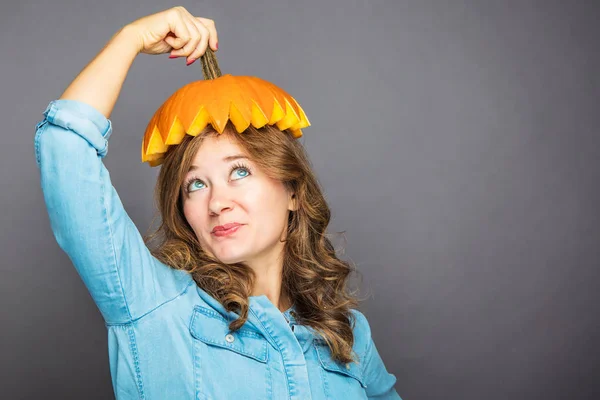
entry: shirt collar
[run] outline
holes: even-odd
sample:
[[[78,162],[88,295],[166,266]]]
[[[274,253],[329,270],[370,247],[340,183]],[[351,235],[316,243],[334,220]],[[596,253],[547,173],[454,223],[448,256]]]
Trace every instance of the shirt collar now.
[[[292,323],[296,323],[295,313],[296,307],[293,305],[283,312],[273,305],[266,295],[260,295],[256,296],[249,296],[249,307],[254,310],[257,315],[265,316],[269,318],[279,318],[283,315],[286,321]],[[227,311],[221,303],[207,292],[198,286],[197,287],[198,295],[213,309],[223,316],[224,319],[230,322],[240,317],[239,314],[233,311]],[[252,313],[249,312],[247,323],[249,328],[255,331],[261,332],[261,330],[254,318],[252,318]]]
[[[248,318],[243,327],[261,334],[266,337],[269,342],[273,340],[265,330],[265,325],[273,326],[274,325],[284,326],[287,333],[287,325],[294,325],[293,333],[288,333],[295,335],[304,351],[306,351],[315,337],[320,337],[322,336],[311,327],[296,324],[296,308],[294,304],[283,313],[273,305],[266,295],[249,296],[249,308]],[[235,311],[227,311],[221,303],[197,285],[198,295],[203,299],[206,304],[221,315],[225,320],[230,322],[240,317]]]

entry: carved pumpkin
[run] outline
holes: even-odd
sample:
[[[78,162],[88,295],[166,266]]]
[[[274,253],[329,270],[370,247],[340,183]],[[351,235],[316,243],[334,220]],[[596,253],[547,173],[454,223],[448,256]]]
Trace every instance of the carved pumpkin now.
[[[213,51],[209,48],[201,58],[205,80],[192,82],[180,88],[167,99],[155,113],[147,126],[142,143],[142,162],[147,162],[152,167],[160,165],[169,146],[179,144],[186,135],[197,136],[209,123],[218,133],[222,133],[228,121],[232,122],[238,133],[242,133],[251,125],[257,128],[267,125],[276,125],[281,131],[288,129],[296,139],[302,135],[301,129],[310,125],[305,113],[295,99],[282,89],[271,83],[256,77],[244,76],[221,75]]]

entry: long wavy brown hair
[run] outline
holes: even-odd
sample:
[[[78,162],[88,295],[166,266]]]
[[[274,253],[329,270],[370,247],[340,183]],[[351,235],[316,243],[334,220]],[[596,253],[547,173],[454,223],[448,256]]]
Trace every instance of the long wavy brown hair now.
[[[362,277],[352,263],[339,259],[326,231],[330,220],[331,212],[302,144],[288,130],[282,131],[270,125],[257,129],[252,126],[239,134],[229,121],[223,134],[232,137],[249,158],[268,176],[283,183],[295,196],[297,209],[289,213],[283,258],[282,288],[295,306],[297,323],[313,328],[329,346],[333,359],[345,363],[356,361],[352,348],[354,342],[353,331],[354,318],[350,310],[357,307],[359,300],[348,287],[350,277],[353,272]],[[155,200],[161,220],[160,227],[143,238],[154,256],[166,265],[189,272],[200,287],[220,302],[227,310],[236,312],[240,317],[229,324],[230,330],[235,331],[246,322],[255,275],[251,268],[243,263],[226,264],[205,253],[183,213],[183,180],[205,137],[218,134],[210,125],[196,136],[187,135],[179,145],[171,146],[166,153],[156,184]]]

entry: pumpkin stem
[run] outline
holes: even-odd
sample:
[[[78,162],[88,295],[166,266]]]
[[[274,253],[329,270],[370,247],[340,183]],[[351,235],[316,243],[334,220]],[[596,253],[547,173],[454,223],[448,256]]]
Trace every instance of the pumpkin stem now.
[[[222,76],[214,51],[209,47],[207,47],[206,51],[201,57],[201,62],[203,75],[205,80],[211,79],[215,79]]]

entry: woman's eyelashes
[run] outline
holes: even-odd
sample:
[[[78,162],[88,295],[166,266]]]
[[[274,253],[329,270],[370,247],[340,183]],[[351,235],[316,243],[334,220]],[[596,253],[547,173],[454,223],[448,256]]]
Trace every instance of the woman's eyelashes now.
[[[232,166],[230,170],[230,176],[235,170],[236,174],[233,180],[238,180],[246,177],[251,175],[250,168],[243,164],[239,163]],[[193,176],[184,183],[184,187],[187,193],[190,193],[196,191],[196,189],[203,189],[205,185],[203,181]]]

